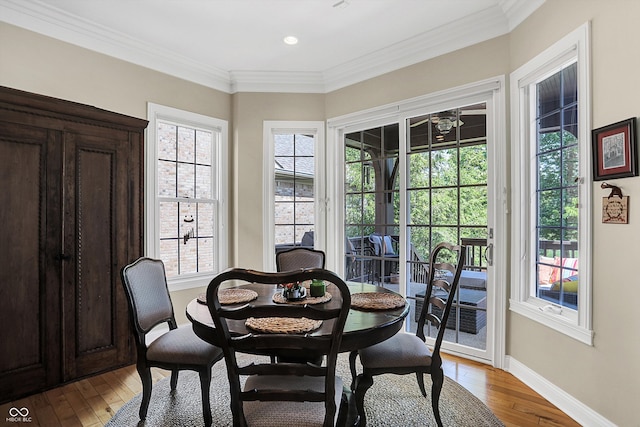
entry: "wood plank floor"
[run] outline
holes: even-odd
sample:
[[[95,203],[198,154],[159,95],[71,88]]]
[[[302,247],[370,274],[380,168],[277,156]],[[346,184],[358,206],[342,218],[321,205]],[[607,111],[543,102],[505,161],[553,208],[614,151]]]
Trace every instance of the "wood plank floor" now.
[[[96,427],[103,426],[121,406],[141,391],[141,383],[134,365],[85,379],[15,401],[0,405],[0,419],[8,417],[10,407],[29,408],[31,418],[30,426],[55,427]],[[445,374],[465,387],[486,404],[507,427],[550,426],[580,426],[577,423],[509,373],[480,363],[444,354],[445,361],[444,366]],[[167,371],[152,369],[154,382],[170,375]]]

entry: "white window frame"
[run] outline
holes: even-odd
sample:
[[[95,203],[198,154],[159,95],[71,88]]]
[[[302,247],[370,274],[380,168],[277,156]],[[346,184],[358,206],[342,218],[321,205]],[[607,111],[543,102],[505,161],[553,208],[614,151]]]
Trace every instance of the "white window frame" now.
[[[510,77],[511,98],[513,199],[512,204],[512,268],[510,310],[547,326],[566,335],[589,345],[593,345],[591,296],[591,239],[592,209],[591,205],[590,92],[590,23],[585,23],[512,73]],[[531,92],[536,83],[558,72],[562,66],[577,60],[578,86],[579,201],[578,242],[580,269],[577,311],[559,306],[534,296],[531,290],[536,282],[536,238],[535,227],[536,204],[535,189],[537,172],[533,166],[536,162],[535,98]]]
[[[174,122],[178,124],[211,131],[219,135],[219,139],[214,138],[212,149],[213,168],[212,181],[212,193],[217,201],[216,208],[217,223],[216,227],[217,237],[214,242],[215,260],[216,271],[204,273],[187,274],[167,279],[169,290],[174,291],[207,286],[210,281],[218,272],[222,271],[228,267],[228,232],[227,228],[228,220],[227,210],[228,202],[228,171],[227,167],[228,151],[228,121],[153,103],[147,103],[147,117],[149,124],[146,131],[145,162],[145,253],[151,258],[160,258],[159,241],[159,226],[158,167],[157,120],[164,120]]]
[[[275,206],[274,202],[275,186],[275,166],[274,159],[275,147],[274,134],[305,134],[314,136],[314,166],[315,170],[314,183],[314,248],[324,250],[325,246],[326,214],[326,186],[323,172],[325,168],[325,123],[321,121],[263,121],[264,156],[263,171],[263,269],[267,271],[275,271],[275,223],[274,212]]]

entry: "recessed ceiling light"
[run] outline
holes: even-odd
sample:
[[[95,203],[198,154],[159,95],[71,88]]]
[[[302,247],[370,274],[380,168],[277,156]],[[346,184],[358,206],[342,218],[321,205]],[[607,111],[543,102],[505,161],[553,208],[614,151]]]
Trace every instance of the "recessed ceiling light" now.
[[[284,42],[289,45],[294,45],[298,43],[298,41],[297,37],[293,36],[287,36],[284,38]]]

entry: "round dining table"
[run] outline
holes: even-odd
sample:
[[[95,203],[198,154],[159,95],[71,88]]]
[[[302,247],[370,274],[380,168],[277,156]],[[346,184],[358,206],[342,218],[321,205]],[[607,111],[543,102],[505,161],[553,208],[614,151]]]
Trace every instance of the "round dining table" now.
[[[340,352],[348,352],[370,346],[383,341],[393,336],[402,328],[403,322],[410,309],[409,303],[405,302],[404,306],[396,308],[380,310],[367,310],[351,308],[347,318],[340,347]],[[186,309],[186,316],[192,322],[194,331],[200,338],[216,346],[217,336],[212,318],[207,305],[196,298],[189,302]],[[256,305],[267,304],[277,304],[273,300],[274,294],[281,292],[277,285],[255,284],[248,284],[240,286],[240,288],[253,290],[258,293],[258,297],[249,303]],[[358,283],[348,285],[352,295],[358,293],[389,293],[396,294],[392,291],[375,285]],[[251,332],[242,324],[237,324],[234,328],[234,333],[243,334]],[[330,333],[330,325],[316,330],[314,334],[325,334]],[[339,298],[323,303],[329,305],[340,303]],[[328,287],[329,292],[332,287]]]

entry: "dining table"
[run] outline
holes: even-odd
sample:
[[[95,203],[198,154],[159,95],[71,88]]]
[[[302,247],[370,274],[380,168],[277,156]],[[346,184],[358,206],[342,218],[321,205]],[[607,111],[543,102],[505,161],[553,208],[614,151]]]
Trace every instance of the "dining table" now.
[[[396,334],[402,328],[404,319],[408,315],[410,308],[409,303],[405,301],[403,305],[396,307],[384,309],[378,308],[372,309],[357,307],[352,303],[344,328],[339,352],[348,352],[370,346],[386,340]],[[215,330],[215,326],[207,304],[200,298],[196,298],[189,302],[186,308],[186,316],[192,323],[194,332],[202,339],[217,346],[218,335]],[[269,304],[277,304],[274,300],[274,295],[283,291],[277,285],[249,283],[236,287],[240,289],[249,289],[258,293],[257,298],[247,303],[258,305]],[[387,294],[397,300],[399,295],[391,290],[371,284],[361,283],[349,283],[348,285],[351,295],[374,294]],[[253,332],[242,323],[236,322],[233,326],[233,333],[242,335]],[[328,334],[332,331],[330,325],[323,325],[312,333],[317,335]],[[325,303],[328,308],[341,303],[338,297]],[[326,290],[330,292],[333,285],[329,285]],[[381,295],[372,295],[378,297]]]

